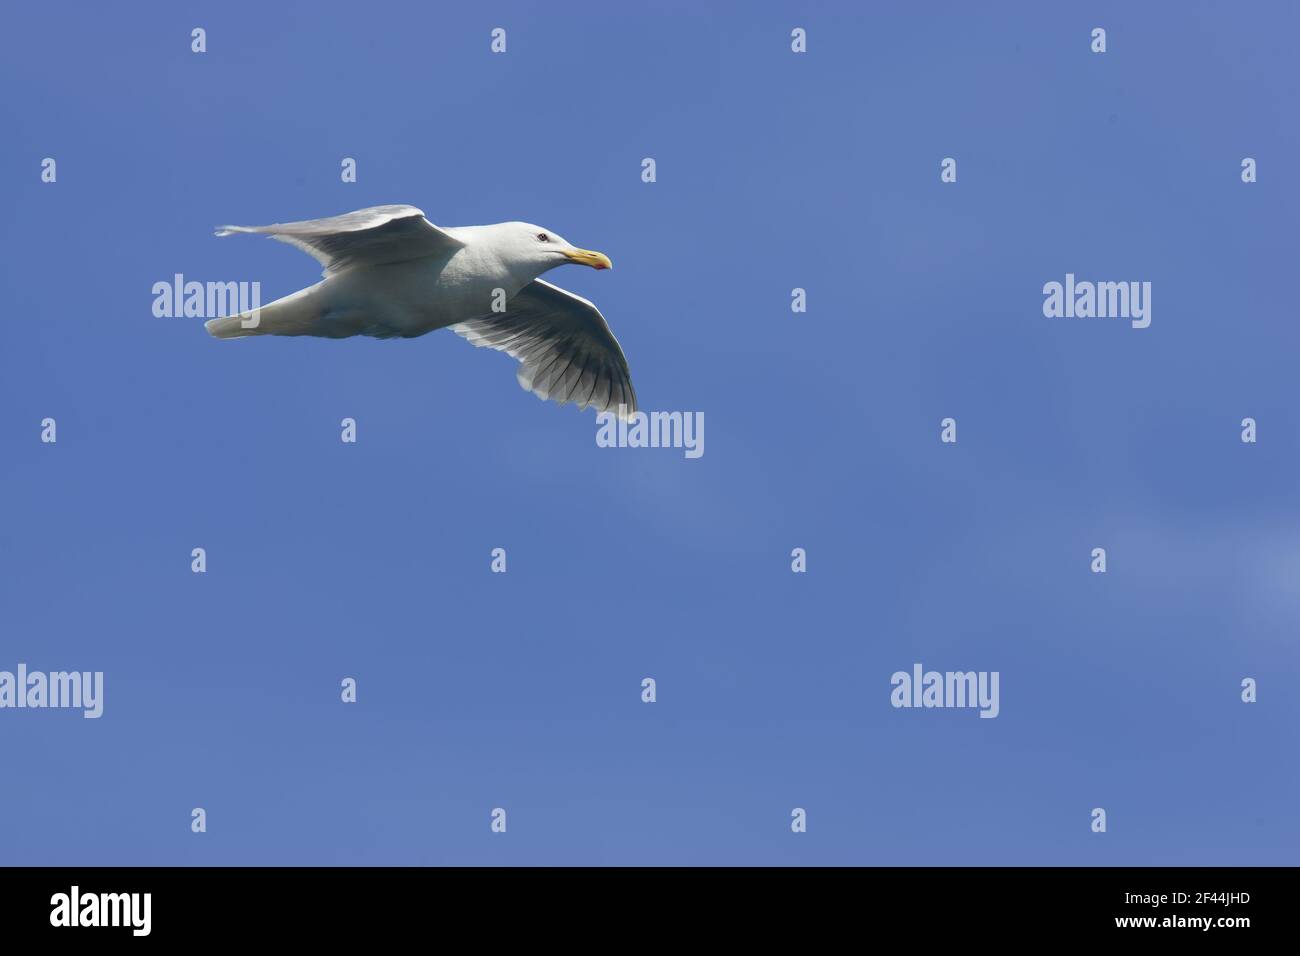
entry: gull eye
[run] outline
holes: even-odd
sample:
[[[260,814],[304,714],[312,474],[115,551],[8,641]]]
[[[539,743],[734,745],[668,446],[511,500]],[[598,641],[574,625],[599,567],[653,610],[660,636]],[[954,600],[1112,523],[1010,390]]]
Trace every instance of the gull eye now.
[[[549,237],[547,233],[542,232],[537,235],[537,240],[544,242],[550,242]]]

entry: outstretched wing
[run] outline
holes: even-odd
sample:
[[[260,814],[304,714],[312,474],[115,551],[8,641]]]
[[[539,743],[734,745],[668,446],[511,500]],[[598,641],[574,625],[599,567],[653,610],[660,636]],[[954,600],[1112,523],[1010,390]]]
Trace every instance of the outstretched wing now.
[[[291,244],[313,256],[323,265],[325,276],[336,274],[354,266],[398,262],[450,253],[462,247],[463,243],[427,220],[420,209],[409,205],[382,205],[323,219],[258,226],[220,226],[216,232],[217,237],[238,233],[265,234],[277,240]]]
[[[563,405],[572,401],[581,408],[593,407],[600,412],[611,411],[625,418],[636,410],[636,400],[625,355],[601,314],[591,302],[539,279],[532,281],[509,301],[507,311],[479,316],[450,327],[476,346],[500,349],[520,361],[517,377],[522,388]]]

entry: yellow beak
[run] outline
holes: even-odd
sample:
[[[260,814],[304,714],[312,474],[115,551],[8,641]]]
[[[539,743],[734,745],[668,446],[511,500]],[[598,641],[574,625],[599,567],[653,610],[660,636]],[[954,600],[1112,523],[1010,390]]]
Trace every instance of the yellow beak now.
[[[602,253],[594,251],[579,249],[571,249],[564,253],[570,261],[597,269],[612,269],[612,263],[608,257]]]

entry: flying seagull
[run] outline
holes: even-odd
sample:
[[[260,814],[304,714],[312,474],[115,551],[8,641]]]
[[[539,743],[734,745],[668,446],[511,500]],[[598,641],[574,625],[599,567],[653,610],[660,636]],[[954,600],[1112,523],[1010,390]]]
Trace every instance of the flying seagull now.
[[[474,344],[507,352],[521,363],[516,375],[521,386],[542,398],[629,417],[637,407],[626,358],[602,315],[590,301],[537,278],[554,267],[571,262],[605,270],[613,266],[605,254],[577,248],[550,230],[520,221],[468,227],[437,227],[411,205],[383,205],[322,219],[252,227],[219,226],[216,236],[244,233],[262,234],[297,247],[323,264],[323,281],[260,308],[259,314],[210,319],[204,326],[213,337],[224,339],[257,335],[410,338],[447,326]]]

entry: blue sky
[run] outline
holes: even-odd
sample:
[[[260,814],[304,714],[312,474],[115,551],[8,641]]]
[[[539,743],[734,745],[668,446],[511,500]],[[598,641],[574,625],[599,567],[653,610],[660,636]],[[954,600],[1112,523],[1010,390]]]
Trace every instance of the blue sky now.
[[[13,6],[4,13],[0,246],[8,308],[0,380],[0,669],[104,671],[105,713],[1,710],[0,862],[24,864],[1294,864],[1300,548],[1294,263],[1297,72],[1289,43],[1300,16],[1291,4],[907,4],[371,4]],[[153,317],[151,285],[172,278],[261,281],[265,301],[316,282],[318,266],[293,248],[249,238],[214,239],[212,226],[321,217],[380,203],[412,203],[445,226],[528,219],[613,258],[612,273],[565,267],[546,278],[596,301],[624,346],[643,408],[705,412],[707,453],[596,447],[594,416],[540,402],[515,385],[512,361],[441,331],[416,340],[209,339],[197,319]],[[938,670],[999,671],[1002,712],[892,709],[889,676],[918,662]],[[1152,324],[1044,318],[1042,285],[1065,277],[1153,283]],[[939,443],[940,419],[958,420],[958,444]],[[1108,549],[1107,574],[1088,572],[1093,547]],[[1108,833],[1089,832],[1091,808],[1107,808]],[[491,28],[507,29],[507,54],[489,53]],[[358,444],[339,442],[341,418],[358,421]],[[508,549],[508,573],[488,572],[494,547]],[[489,832],[491,808],[507,809],[508,833]],[[1245,676],[1259,680],[1258,704],[1238,699]],[[958,159],[958,182],[938,181],[943,157]],[[1258,444],[1239,441],[1244,416],[1258,420]],[[338,700],[344,676],[360,685],[355,706]],[[358,183],[340,182],[341,158],[358,160]],[[808,29],[808,53],[789,51],[794,26]],[[58,420],[58,444],[39,442],[44,417]],[[190,833],[192,807],[208,811],[208,833]],[[807,809],[808,833],[790,832],[791,808]],[[790,572],[793,547],[808,549],[808,573]],[[208,53],[189,52],[193,27],[206,28]],[[190,573],[192,548],[207,549],[208,572]],[[808,313],[790,312],[793,287],[807,289]],[[1107,28],[1107,53],[1088,50],[1095,26]],[[1258,160],[1259,182],[1240,182],[1245,156]],[[40,182],[42,158],[57,159],[57,183]],[[644,676],[658,681],[658,702],[640,702]],[[657,183],[640,181],[642,158],[656,158]]]

